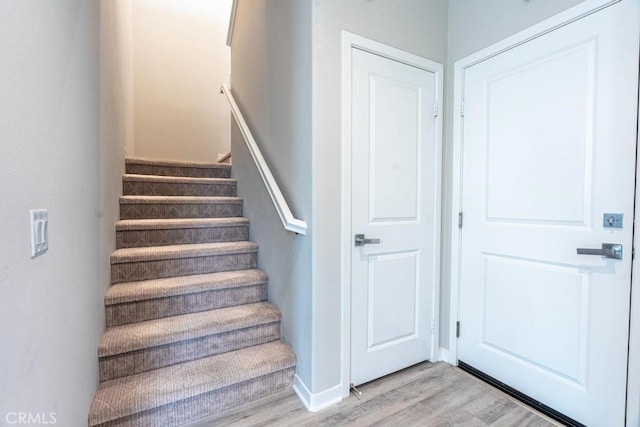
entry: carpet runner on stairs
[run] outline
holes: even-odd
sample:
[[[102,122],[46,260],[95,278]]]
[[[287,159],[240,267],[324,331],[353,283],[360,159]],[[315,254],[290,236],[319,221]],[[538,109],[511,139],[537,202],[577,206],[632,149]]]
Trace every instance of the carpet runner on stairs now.
[[[249,240],[249,220],[242,217],[242,199],[236,196],[236,181],[230,178],[230,165],[136,159],[127,159],[120,205],[120,220],[116,225],[116,250],[111,257],[111,285],[105,296],[107,328],[98,346],[100,383],[89,413],[89,426],[180,426],[291,387],[296,361],[295,354],[280,339],[281,313],[267,301],[267,274],[257,269],[258,246]]]

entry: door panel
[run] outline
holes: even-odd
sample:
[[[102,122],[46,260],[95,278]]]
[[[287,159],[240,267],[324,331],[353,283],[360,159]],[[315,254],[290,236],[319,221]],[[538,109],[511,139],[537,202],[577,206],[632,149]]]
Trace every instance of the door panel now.
[[[458,359],[577,421],[590,425],[624,425],[636,143],[638,59],[638,3],[623,1],[467,68],[464,75],[463,166],[462,207],[465,221],[461,234],[460,311],[461,332],[458,344]],[[606,259],[599,256],[577,255],[576,248],[600,248],[602,243],[620,243],[624,249],[623,260]],[[603,228],[604,213],[623,213],[625,226],[620,229]]]
[[[417,251],[399,252],[369,257],[368,292],[369,300],[367,305],[368,311],[368,340],[367,351],[374,351],[380,348],[397,344],[408,339],[414,339],[419,331],[417,323],[419,316],[417,304],[419,292],[418,270],[419,266],[419,256]]]
[[[496,354],[570,380],[584,386],[586,338],[589,321],[588,306],[589,275],[569,267],[485,254],[483,258],[485,274],[483,280],[483,344]],[[509,326],[505,327],[504,320],[509,318]]]
[[[593,109],[595,73],[594,56],[595,40],[590,39],[549,54],[544,54],[523,65],[518,64],[486,80],[483,97],[487,105],[486,129],[488,145],[485,152],[487,159],[486,194],[487,218],[495,220],[522,221],[563,225],[570,224],[585,225],[585,218],[589,216],[591,174]],[[519,104],[514,109],[514,100]],[[552,193],[547,188],[555,188]]]
[[[419,182],[419,154],[420,142],[418,135],[422,118],[417,107],[420,101],[420,86],[408,84],[373,74],[370,77],[370,139],[371,167],[369,183],[371,222],[396,221],[416,221],[420,200],[418,192]]]
[[[353,48],[352,56],[352,232],[365,234],[367,238],[379,238],[381,243],[352,248],[352,322],[351,376],[354,384],[360,384],[428,359],[431,355],[434,281],[436,268],[436,229],[437,171],[436,120],[432,112],[436,94],[436,79],[434,73]]]

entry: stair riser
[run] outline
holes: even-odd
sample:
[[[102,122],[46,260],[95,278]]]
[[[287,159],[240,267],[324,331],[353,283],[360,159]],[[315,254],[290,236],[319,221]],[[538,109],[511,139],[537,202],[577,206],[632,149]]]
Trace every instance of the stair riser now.
[[[199,184],[177,183],[157,183],[130,181],[123,181],[123,195],[130,195],[153,196],[190,196],[211,197],[221,196],[236,197],[236,183],[212,184]]]
[[[201,168],[183,167],[171,166],[126,164],[126,174],[150,175],[165,176],[187,177],[200,178],[230,178],[230,168],[226,167],[218,168]]]
[[[111,276],[112,284],[119,283],[181,276],[237,270],[243,270],[256,268],[257,262],[257,252],[246,252],[248,253],[230,254],[226,254],[188,258],[173,259],[150,261],[129,262],[116,264],[111,264]]]
[[[130,375],[138,374],[143,372],[197,359],[278,340],[280,332],[280,322],[275,322],[243,329],[189,340],[112,356],[100,358],[100,381],[105,381]]]
[[[211,218],[234,217],[241,217],[243,213],[242,204],[238,203],[218,203],[214,204],[120,204],[120,217],[122,220],[131,219],[166,219],[189,218]]]
[[[244,241],[249,240],[249,225],[243,225],[241,226],[199,228],[169,229],[135,230],[125,230],[116,232],[116,244],[118,249],[125,248],[188,244],[225,242]]]
[[[275,393],[292,388],[295,368],[292,367],[237,384],[170,404],[98,425],[102,427],[137,427],[141,426],[170,427],[192,423],[253,400],[261,399]]]
[[[253,285],[202,292],[134,302],[106,306],[107,327],[192,313],[266,301],[267,297],[267,284],[262,284]]]

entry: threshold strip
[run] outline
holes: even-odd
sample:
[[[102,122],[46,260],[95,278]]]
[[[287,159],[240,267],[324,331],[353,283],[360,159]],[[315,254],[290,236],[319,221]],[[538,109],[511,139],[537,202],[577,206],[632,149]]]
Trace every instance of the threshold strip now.
[[[586,427],[585,425],[565,415],[519,391],[484,373],[460,360],[458,362],[458,367],[464,371],[474,376],[527,405],[542,413],[552,419],[570,427]]]

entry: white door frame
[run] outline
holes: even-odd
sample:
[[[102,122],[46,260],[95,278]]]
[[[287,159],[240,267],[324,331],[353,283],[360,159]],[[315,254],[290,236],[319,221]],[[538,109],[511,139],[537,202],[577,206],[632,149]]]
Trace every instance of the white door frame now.
[[[351,270],[352,238],[351,221],[352,209],[351,205],[352,171],[351,165],[352,161],[351,121],[352,93],[351,77],[352,73],[352,61],[351,52],[353,48],[359,49],[434,73],[436,84],[436,96],[439,113],[436,119],[435,132],[435,140],[437,145],[434,193],[436,198],[434,216],[436,220],[434,237],[436,249],[434,253],[436,257],[434,274],[433,315],[435,320],[431,359],[435,361],[439,340],[440,252],[441,224],[442,126],[443,84],[443,65],[422,57],[400,50],[346,31],[342,31],[342,91],[341,110],[342,114],[341,173],[341,274],[342,296],[341,302],[342,348],[341,374],[342,382],[342,395],[345,399],[350,394],[351,324]]]
[[[628,361],[627,394],[627,427],[636,427],[640,426],[640,263],[637,256],[632,262],[631,306],[630,315],[630,336]],[[640,177],[640,156],[637,152],[636,159],[636,194],[634,212],[634,248],[640,248],[640,232],[636,219],[640,210],[640,185],[638,185],[638,177]],[[640,135],[639,133],[636,147],[640,147]],[[640,124],[640,101],[638,107],[639,112],[638,119]]]
[[[454,365],[458,365],[457,348],[456,323],[459,317],[460,267],[461,263],[460,254],[461,233],[458,227],[458,214],[461,210],[462,198],[462,156],[463,152],[462,139],[462,121],[461,112],[465,70],[470,67],[579,19],[616,3],[622,0],[586,0],[578,5],[456,62],[454,66],[453,131],[453,161],[451,251],[450,312],[449,325],[449,341],[448,362]],[[629,348],[629,365],[627,387],[627,427],[638,427],[637,421],[640,416],[640,262],[636,258],[632,263],[633,273],[632,277],[631,326]],[[635,216],[640,210],[640,186],[636,186]],[[637,176],[640,177],[640,153],[636,153]],[[640,247],[640,233],[636,232],[634,238],[634,247]]]

